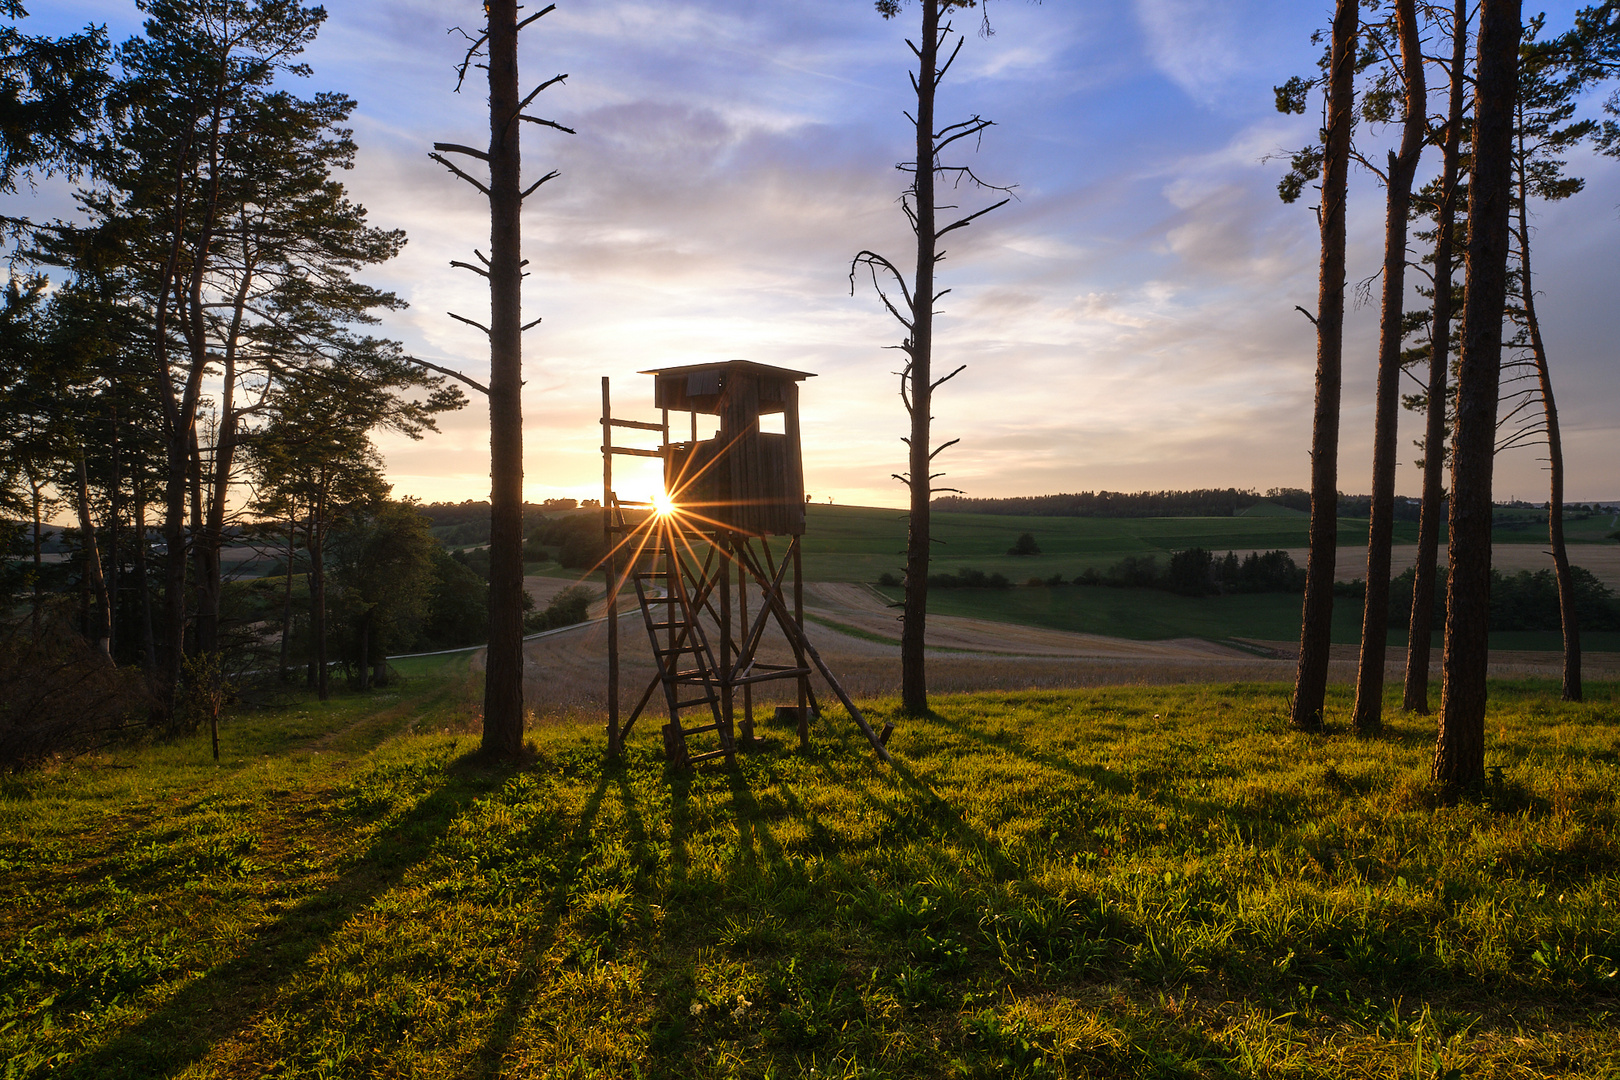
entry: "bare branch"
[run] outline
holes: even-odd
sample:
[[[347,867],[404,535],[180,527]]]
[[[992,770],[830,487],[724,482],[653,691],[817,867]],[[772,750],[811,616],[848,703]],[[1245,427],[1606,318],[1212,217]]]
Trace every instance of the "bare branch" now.
[[[1314,326],[1318,326],[1318,319],[1301,306],[1295,304],[1295,309],[1305,316],[1312,324]]]
[[[464,268],[489,279],[489,272],[479,267],[457,260],[451,260],[449,264],[453,267]]]
[[[479,329],[487,335],[491,333],[490,329],[486,326],[474,320],[469,319],[452,312],[446,312],[450,317],[471,326]]]
[[[930,386],[930,392],[952,379],[963,371],[967,365],[963,364],[953,371],[946,375],[934,381]]]
[[[966,226],[976,219],[1012,201],[1008,198],[991,205],[955,222],[936,232],[935,237],[936,242],[950,232]]]
[[[453,173],[466,181],[476,188],[487,197],[491,194],[490,189],[484,184],[465,172],[448,159],[437,153],[431,153],[429,157],[443,165]]]
[[[521,21],[517,25],[516,30],[520,31],[529,25],[555,9],[556,4],[548,4],[545,8]]]
[[[934,143],[933,153],[936,157],[949,145],[963,138],[979,135],[987,128],[994,125],[993,121],[985,120],[976,115],[972,120],[949,126],[934,136],[935,140],[941,140]],[[946,137],[946,132],[951,132],[954,128],[962,128]]]
[[[433,147],[437,151],[459,153],[474,157],[487,162],[491,159],[488,153],[459,144],[436,142]]]
[[[519,112],[530,104],[536,96],[550,86],[567,79],[568,75],[564,73],[555,76],[539,85],[524,98],[520,102],[517,108]]]
[[[960,437],[949,441],[941,445],[930,453],[928,459],[930,462],[942,452],[946,449],[960,442]]]
[[[548,127],[570,134],[576,134],[575,129],[567,127],[554,121],[534,117],[527,114],[519,114],[517,119],[538,125]]]
[[[434,364],[416,357],[409,356],[404,358],[410,362],[453,378],[487,395],[489,392],[488,387],[459,372]]]
[[[543,184],[555,178],[561,174],[558,170],[553,170],[543,176],[519,194],[520,200],[525,199]]]
[[[965,43],[965,37],[959,37],[958,41],[955,48],[951,53],[945,64],[940,67],[934,79],[934,85],[937,87],[942,81]],[[944,29],[948,32],[949,28],[948,26]]]
[[[520,331],[526,331],[538,325],[543,321],[540,317],[530,322],[521,326]]]

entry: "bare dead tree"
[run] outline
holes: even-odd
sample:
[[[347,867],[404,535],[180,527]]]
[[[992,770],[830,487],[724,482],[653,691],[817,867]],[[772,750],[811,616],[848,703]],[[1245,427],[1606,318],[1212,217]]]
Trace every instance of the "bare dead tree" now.
[[[985,184],[967,166],[943,164],[941,154],[954,143],[977,138],[993,123],[977,115],[936,129],[935,104],[937,89],[965,43],[960,36],[947,54],[944,48],[953,31],[947,17],[955,8],[972,6],[972,0],[920,0],[922,23],[918,44],[907,40],[920,65],[911,78],[918,105],[913,120],[916,144],[915,159],[897,166],[913,178],[900,203],[916,238],[915,272],[911,285],[894,262],[870,250],[860,251],[851,262],[850,278],[852,295],[857,273],[865,268],[886,310],[900,323],[906,335],[898,348],[905,357],[900,376],[900,395],[910,419],[908,470],[893,476],[909,488],[909,518],[902,631],[902,710],[914,715],[928,712],[925,653],[928,576],[930,556],[930,500],[932,493],[957,489],[932,486],[941,474],[932,470],[939,454],[960,440],[953,439],[936,446],[931,445],[932,393],[963,371],[965,364],[936,379],[932,373],[934,303],[951,290],[936,290],[935,270],[946,254],[938,245],[944,237],[1009,202],[1011,189]],[[953,186],[1010,193],[998,202],[939,225],[937,211],[959,209],[937,203],[937,180],[947,176]],[[887,19],[899,14],[898,2],[879,3],[878,9]]]
[[[1375,412],[1374,453],[1365,598],[1353,722],[1355,732],[1367,736],[1380,730],[1387,634],[1400,390],[1408,226],[1413,182],[1427,136],[1427,92],[1415,0],[1396,0],[1393,7],[1394,36],[1399,48],[1398,79],[1405,105],[1400,151],[1390,151],[1383,178],[1386,186],[1386,235]],[[1398,70],[1391,58],[1388,71]]]
[[[451,312],[451,317],[482,330],[490,340],[490,377],[488,387],[446,370],[487,395],[490,406],[491,457],[490,632],[486,663],[482,752],[507,760],[521,755],[523,726],[522,677],[522,500],[521,333],[541,321],[521,322],[521,288],[522,270],[520,217],[523,201],[559,174],[552,169],[524,188],[521,181],[520,120],[572,134],[574,130],[524,111],[542,91],[568,78],[560,73],[520,97],[517,52],[519,32],[555,9],[553,3],[519,21],[517,0],[488,0],[486,28],[470,44],[458,69],[457,91],[474,64],[488,69],[490,137],[487,151],[455,143],[436,143],[431,157],[488,198],[491,215],[490,255],[475,252],[482,266],[454,260],[453,265],[481,275],[490,283],[491,309],[488,325]],[[487,184],[462,169],[447,154],[469,157],[488,165]]]
[[[1482,0],[1477,55],[1474,155],[1469,189],[1467,279],[1448,526],[1448,578],[1441,716],[1432,768],[1432,780],[1450,796],[1483,780],[1491,551],[1492,491],[1512,196],[1512,154],[1518,84],[1521,0]]]

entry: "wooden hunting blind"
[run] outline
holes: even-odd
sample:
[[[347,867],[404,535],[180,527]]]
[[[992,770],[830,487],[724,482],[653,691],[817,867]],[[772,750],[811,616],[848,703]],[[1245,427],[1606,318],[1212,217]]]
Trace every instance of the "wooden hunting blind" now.
[[[720,417],[720,427],[714,439],[690,441],[667,444],[664,489],[679,505],[713,519],[713,524],[752,536],[798,536],[804,533],[805,505],[798,419],[798,383],[812,374],[740,361],[646,371],[655,378],[655,405],[662,410]],[[783,414],[783,433],[761,431],[761,417]]]
[[[809,677],[817,671],[886,761],[889,727],[875,734],[805,636],[800,538],[805,530],[805,503],[798,409],[799,383],[812,373],[736,360],[650,370],[660,422],[613,418],[608,378],[603,378],[604,527],[610,551],[603,564],[608,586],[608,750],[614,757],[654,693],[662,687],[670,719],[663,729],[666,754],[679,766],[721,756],[730,761],[739,745],[754,742],[754,686],[789,679],[797,684],[797,707],[777,710],[796,719],[800,743],[807,746],[809,715],[819,710]],[[627,719],[619,724],[618,598],[627,584],[634,588],[658,672]],[[662,459],[664,500],[635,502],[618,498],[611,465],[616,454]],[[773,625],[792,653],[792,664],[761,662],[758,649]],[[657,432],[662,442],[657,449],[614,445],[615,428]],[[689,439],[670,440],[670,413],[689,413]],[[698,439],[698,416],[718,416],[719,428],[711,439]],[[693,753],[687,738],[715,732],[718,746]],[[781,432],[762,431],[761,417],[781,414]],[[771,537],[790,538],[779,559],[771,553]],[[633,522],[625,511],[660,510]],[[699,721],[683,723],[683,714],[699,711]],[[740,697],[741,724],[733,722]]]

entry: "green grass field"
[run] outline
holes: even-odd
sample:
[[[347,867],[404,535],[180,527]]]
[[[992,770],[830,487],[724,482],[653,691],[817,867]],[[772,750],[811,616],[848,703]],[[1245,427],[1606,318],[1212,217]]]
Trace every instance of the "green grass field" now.
[[[1298,640],[1302,599],[1296,594],[1258,594],[1211,597],[1187,597],[1152,589],[1063,586],[1002,589],[930,589],[929,612],[1143,640],[1158,640],[1175,637],[1198,637],[1217,641],[1233,637],[1277,641]],[[1360,639],[1361,602],[1353,597],[1337,597],[1334,605],[1332,639],[1337,644],[1357,644]],[[1492,632],[1491,648],[1548,651],[1562,650],[1561,636],[1555,632]],[[1620,651],[1620,632],[1583,632],[1582,647],[1588,651]],[[1389,645],[1404,646],[1408,640],[1406,630],[1389,630]],[[880,590],[898,603],[904,593],[899,588]]]
[[[1102,570],[1128,555],[1158,554],[1162,560],[1171,552],[1194,546],[1243,552],[1305,546],[1308,518],[1291,516],[1104,519],[937,513],[931,518],[936,544],[932,558],[937,572],[952,572],[967,567],[1000,572],[1017,581],[1061,572],[1068,579],[1088,568]],[[814,580],[873,581],[883,572],[898,573],[903,564],[907,525],[905,515],[898,510],[811,505],[803,544],[806,576]],[[1043,553],[1030,558],[1005,554],[1022,532],[1034,534]],[[1341,521],[1340,544],[1366,543],[1366,521]]]
[[[1500,777],[1457,808],[1436,807],[1426,785],[1433,722],[1395,715],[1386,738],[1359,741],[1341,731],[1348,695],[1331,693],[1327,736],[1286,730],[1286,687],[1217,686],[938,697],[933,719],[900,721],[889,768],[836,716],[818,724],[811,753],[787,752],[785,732],[735,767],[670,774],[645,724],[622,766],[604,767],[600,732],[570,725],[533,731],[534,757],[520,768],[487,768],[471,758],[478,686],[461,658],[413,661],[407,686],[231,719],[218,768],[202,739],[102,755],[5,780],[0,789],[0,1055],[6,1077],[1275,1077],[1613,1077],[1620,1046],[1613,1016],[1620,983],[1620,780],[1613,736],[1620,686],[1589,685],[1586,705],[1559,704],[1552,685],[1493,685],[1486,760]]]
[[[1171,552],[1197,546],[1222,554],[1308,546],[1308,516],[1274,506],[1271,512],[1228,517],[1180,518],[1095,518],[1027,517],[981,514],[935,513],[931,519],[936,542],[933,558],[937,572],[951,572],[968,567],[1003,573],[1015,581],[1061,573],[1068,580],[1087,568],[1104,569],[1128,555],[1158,554],[1162,562]],[[873,581],[883,572],[899,573],[906,540],[906,518],[902,510],[810,505],[803,546],[806,576],[814,580]],[[1510,520],[1492,533],[1495,544],[1546,544],[1545,525],[1534,523],[1531,511],[1501,511]],[[1615,530],[1609,514],[1573,517],[1567,531],[1570,544],[1615,543],[1606,536]],[[1366,545],[1368,524],[1365,519],[1340,519],[1337,539],[1341,546]],[[1016,557],[1005,554],[1023,531],[1034,535],[1042,551],[1038,557]],[[1394,530],[1397,544],[1416,543],[1416,523],[1398,522]]]

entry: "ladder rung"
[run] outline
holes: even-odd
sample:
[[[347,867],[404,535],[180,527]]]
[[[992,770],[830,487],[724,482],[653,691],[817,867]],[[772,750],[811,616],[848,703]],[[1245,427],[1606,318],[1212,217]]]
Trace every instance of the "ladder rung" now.
[[[713,731],[717,731],[721,725],[716,723],[695,727],[682,727],[682,735],[688,737],[703,734]]]
[[[680,622],[649,623],[648,628],[655,631],[684,628],[692,624],[682,621]]]
[[[686,653],[696,653],[699,648],[695,645],[688,645],[655,650],[658,655],[663,656],[671,656]]]
[[[676,701],[676,708],[678,710],[693,707],[699,705],[711,705],[717,702],[718,698],[714,696],[708,696],[708,697],[686,701]]]
[[[688,764],[696,764],[708,760],[723,756],[730,758],[733,754],[732,750],[724,748],[716,750],[710,751],[695,755],[690,755],[687,759]]]
[[[669,577],[669,571],[638,571],[634,574],[638,579],[642,579],[658,577]]]

